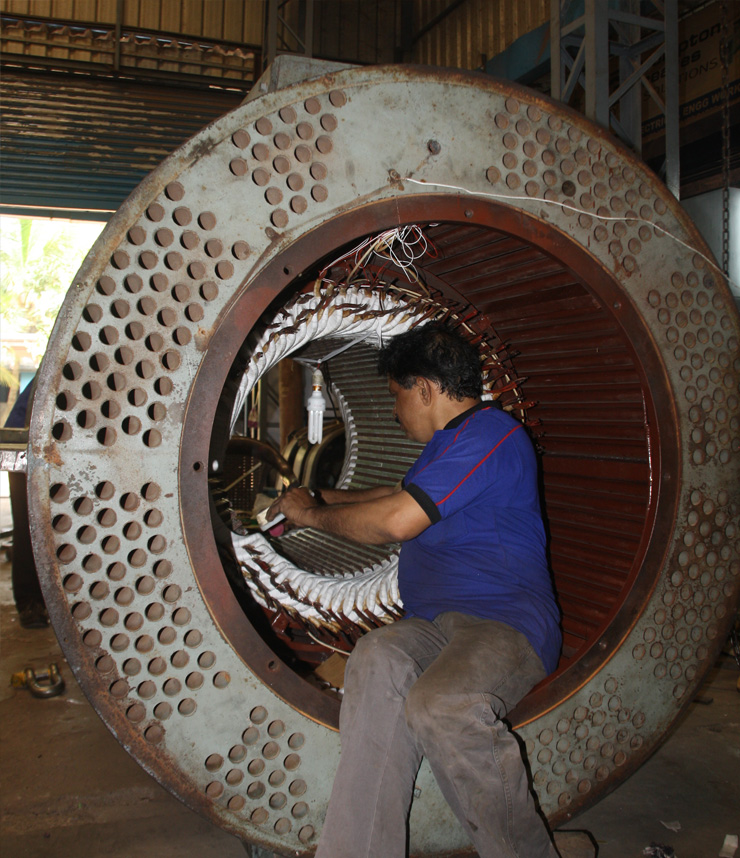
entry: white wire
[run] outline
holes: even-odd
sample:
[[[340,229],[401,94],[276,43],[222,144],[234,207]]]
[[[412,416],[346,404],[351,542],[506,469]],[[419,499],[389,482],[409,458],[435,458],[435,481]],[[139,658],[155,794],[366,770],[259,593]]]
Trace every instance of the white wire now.
[[[606,216],[582,209],[564,202],[560,202],[540,197],[526,197],[492,192],[474,191],[460,186],[433,181],[421,180],[406,177],[401,181],[424,186],[427,185],[454,190],[473,196],[489,197],[497,199],[521,202],[539,202],[567,209],[576,213],[606,221],[639,222],[658,230],[671,239],[702,258],[714,268],[726,282],[740,290],[740,285],[734,282],[712,259],[665,228],[652,221],[636,216]]]
[[[414,224],[387,231],[378,237],[379,246],[375,251],[378,256],[388,259],[404,270],[412,269],[416,272],[413,262],[426,254],[429,248],[428,240],[419,226]],[[405,259],[400,258],[400,252],[404,255]],[[382,252],[384,244],[386,253]]]
[[[306,628],[305,630],[309,637],[317,643],[323,647],[327,648],[348,658],[349,653],[319,639],[315,636]]]
[[[414,224],[389,230],[379,235],[373,249],[376,255],[391,262],[404,272],[409,280],[419,281],[418,271],[413,264],[415,260],[424,256],[428,249],[429,244],[421,229],[418,225]],[[415,249],[418,244],[422,249]]]
[[[418,279],[418,274],[413,262],[425,255],[429,248],[428,240],[419,226],[413,224],[400,227],[392,228],[367,238],[325,267],[319,277],[321,282],[332,285],[337,285],[326,276],[327,271],[345,260],[353,258],[355,270],[362,266],[370,255],[374,254],[393,263],[408,275],[412,272],[410,279]]]

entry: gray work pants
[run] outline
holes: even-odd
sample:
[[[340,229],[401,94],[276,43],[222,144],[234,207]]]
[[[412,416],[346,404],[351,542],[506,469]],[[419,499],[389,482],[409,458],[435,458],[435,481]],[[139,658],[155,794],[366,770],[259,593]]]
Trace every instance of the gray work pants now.
[[[536,812],[518,742],[501,719],[545,674],[542,663],[524,636],[505,624],[451,611],[431,622],[412,617],[368,633],[358,643],[348,662],[340,721],[341,756],[316,858],[401,858],[406,855],[407,821],[416,776],[422,757],[427,757],[442,793],[470,837],[481,858],[558,858],[546,827]]]

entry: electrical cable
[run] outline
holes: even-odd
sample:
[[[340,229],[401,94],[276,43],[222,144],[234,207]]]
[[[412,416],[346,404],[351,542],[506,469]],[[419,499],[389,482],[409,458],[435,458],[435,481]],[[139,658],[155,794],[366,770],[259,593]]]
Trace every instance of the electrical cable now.
[[[461,186],[427,180],[419,180],[406,176],[401,181],[422,186],[431,186],[455,190],[471,196],[486,197],[503,200],[520,202],[539,202],[565,209],[604,221],[617,221],[639,223],[648,225],[702,258],[726,280],[728,284],[734,286],[740,291],[740,284],[735,283],[721,268],[718,264],[701,251],[687,243],[664,227],[654,222],[638,216],[612,216],[602,215],[576,207],[567,203],[551,200],[541,197],[526,197],[492,192],[474,191]]]
[[[348,658],[349,653],[321,640],[316,637],[305,627],[306,634],[315,642],[321,646],[334,651],[335,652]]]

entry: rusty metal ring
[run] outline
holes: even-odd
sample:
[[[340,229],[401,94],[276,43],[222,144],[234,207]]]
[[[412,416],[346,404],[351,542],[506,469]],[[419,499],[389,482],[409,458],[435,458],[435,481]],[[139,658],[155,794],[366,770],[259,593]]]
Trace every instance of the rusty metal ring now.
[[[587,120],[526,90],[480,77],[421,69],[377,68],[342,71],[252,100],[203,130],[144,181],[111,221],[80,270],[61,312],[43,364],[30,431],[29,492],[35,551],[50,614],[75,674],[102,717],[130,752],[171,791],[228,830],[278,851],[310,853],[321,825],[339,748],[330,713],[270,651],[244,620],[221,576],[206,517],[209,421],[225,370],[264,309],[310,264],[342,243],[396,223],[437,220],[506,233],[562,261],[588,299],[627,342],[645,398],[645,437],[651,444],[646,515],[620,606],[578,661],[525,701],[517,714],[543,810],[554,823],[585,807],[644,760],[686,704],[724,640],[738,595],[738,320],[730,297],[694,227],[665,189],[640,163]],[[429,769],[421,769],[421,795],[412,812],[411,851],[420,851],[419,834],[438,851],[465,848],[463,831],[441,805]]]

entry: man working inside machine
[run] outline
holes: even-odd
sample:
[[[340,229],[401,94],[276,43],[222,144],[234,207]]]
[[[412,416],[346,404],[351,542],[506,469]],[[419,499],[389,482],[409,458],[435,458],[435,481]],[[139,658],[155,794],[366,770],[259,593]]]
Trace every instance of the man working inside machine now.
[[[420,760],[426,756],[442,792],[482,858],[553,858],[557,855],[545,825],[536,812],[519,746],[503,720],[520,699],[556,666],[561,640],[558,615],[548,569],[538,493],[536,457],[524,427],[494,404],[481,400],[480,358],[474,347],[448,328],[433,323],[397,336],[380,352],[379,371],[388,376],[396,419],[410,439],[427,444],[400,486],[379,486],[365,491],[322,491],[322,504],[304,489],[291,489],[272,506],[268,519],[281,511],[289,521],[371,544],[402,542],[399,563],[399,588],[407,617],[361,637],[348,662],[340,720],[341,756],[316,858],[400,858],[406,854],[408,814]]]

